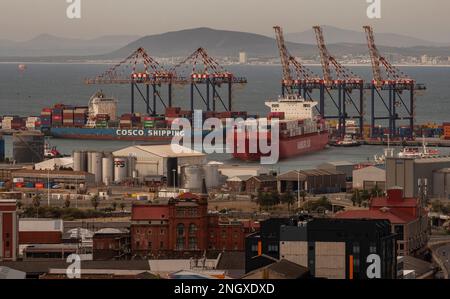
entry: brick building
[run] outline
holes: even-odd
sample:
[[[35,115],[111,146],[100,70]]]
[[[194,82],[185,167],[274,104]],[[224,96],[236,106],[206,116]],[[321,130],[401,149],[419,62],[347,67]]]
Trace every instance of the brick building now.
[[[13,261],[17,259],[18,251],[18,218],[16,208],[16,200],[1,199],[0,202],[0,261]]]
[[[130,235],[128,230],[124,229],[109,228],[105,228],[96,232],[93,236],[93,260],[102,260],[125,259],[129,258],[130,242]]]
[[[131,231],[131,250],[133,256],[170,257],[176,257],[200,255],[207,251],[244,251],[245,229],[241,222],[220,221],[218,214],[208,214],[208,204],[205,198],[189,193],[185,193],[176,198],[162,203],[144,204],[137,203],[132,206]]]

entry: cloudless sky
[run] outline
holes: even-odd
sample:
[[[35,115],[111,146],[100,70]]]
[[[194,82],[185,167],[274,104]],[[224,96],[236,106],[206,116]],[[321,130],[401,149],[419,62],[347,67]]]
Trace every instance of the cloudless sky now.
[[[71,20],[66,17],[66,9],[69,4],[64,0],[0,0],[0,39],[25,40],[42,33],[46,33],[65,37],[92,38],[104,35],[145,35],[196,27],[206,27],[253,32],[272,36],[272,25],[277,24],[283,26],[285,32],[296,32],[306,30],[317,24],[338,26],[342,28],[360,30],[365,23],[374,25],[376,31],[398,33],[439,42],[450,42],[450,1],[444,0],[382,0],[382,18],[378,20],[369,20],[366,15],[367,4],[365,0],[81,0],[83,17],[79,20]]]

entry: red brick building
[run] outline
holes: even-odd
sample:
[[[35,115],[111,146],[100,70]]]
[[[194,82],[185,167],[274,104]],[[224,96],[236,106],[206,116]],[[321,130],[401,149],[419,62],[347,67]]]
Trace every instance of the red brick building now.
[[[17,259],[18,251],[18,220],[16,208],[16,200],[1,199],[0,202],[0,261],[13,261]]]
[[[218,214],[208,214],[208,204],[205,198],[190,193],[186,193],[165,203],[155,204],[134,204],[132,208],[131,229],[131,247],[132,255],[159,257],[178,257],[202,254],[206,251],[244,251],[245,230],[241,222],[225,222],[220,220]]]
[[[427,213],[418,199],[412,198],[404,198],[402,189],[395,188],[387,191],[387,197],[373,198],[369,204],[369,210],[351,210],[338,213],[336,217],[342,219],[386,219],[391,222],[392,230],[397,236],[397,251],[399,255],[412,255],[425,247],[428,241],[430,230]]]

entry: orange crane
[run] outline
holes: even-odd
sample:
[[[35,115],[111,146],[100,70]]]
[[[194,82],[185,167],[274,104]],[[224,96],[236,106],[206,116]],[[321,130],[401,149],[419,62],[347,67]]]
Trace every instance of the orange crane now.
[[[415,81],[389,62],[386,58],[381,55],[375,43],[373,28],[370,26],[363,26],[365,32],[371,60],[373,75],[373,81],[365,88],[371,90],[371,134],[373,138],[382,136],[386,133],[394,137],[413,138],[415,114],[415,90],[425,90],[426,86],[422,84],[416,84]],[[376,121],[388,121],[389,127],[387,132],[377,132]],[[405,120],[409,122],[409,127],[406,133],[398,131],[397,124],[398,120]],[[382,105],[379,106],[386,108],[387,116],[379,112],[374,108],[379,101]],[[403,96],[403,92],[407,92],[407,97]]]
[[[322,28],[319,26],[314,26],[313,29],[315,33],[320,56],[323,74],[323,90],[336,108],[337,112],[337,116],[325,116],[325,118],[334,118],[338,119],[338,134],[342,139],[346,133],[347,119],[358,119],[358,135],[361,136],[364,124],[364,102],[364,82],[362,78],[358,76],[338,62],[336,58],[330,54],[326,46]],[[352,95],[353,91],[357,91],[358,100],[354,100]],[[352,114],[347,108],[348,103],[353,111]],[[335,91],[333,95],[333,90]]]

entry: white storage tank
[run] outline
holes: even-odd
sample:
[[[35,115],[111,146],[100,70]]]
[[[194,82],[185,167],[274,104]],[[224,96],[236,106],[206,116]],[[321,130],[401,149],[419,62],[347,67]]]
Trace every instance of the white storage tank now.
[[[188,189],[194,191],[200,191],[202,188],[202,184],[204,176],[204,172],[203,167],[196,165],[193,165],[189,166],[185,166],[181,167],[181,174],[182,188]]]
[[[221,184],[221,176],[219,170],[219,166],[216,164],[208,164],[203,166],[205,178],[206,187],[209,189],[210,188],[215,188],[220,186]]]
[[[95,182],[98,184],[102,183],[102,177],[103,179],[102,172],[102,165],[103,153],[101,152],[91,152],[92,173],[94,174],[95,178]]]
[[[115,157],[114,160],[114,182],[116,183],[120,183],[126,179],[127,179],[128,175],[128,166],[129,158],[127,157]]]
[[[102,159],[102,180],[103,184],[107,186],[111,184],[114,180],[114,175],[113,158],[111,154],[106,154]]]
[[[76,171],[87,171],[87,152],[83,151],[74,151],[73,154],[74,166],[73,170]]]

